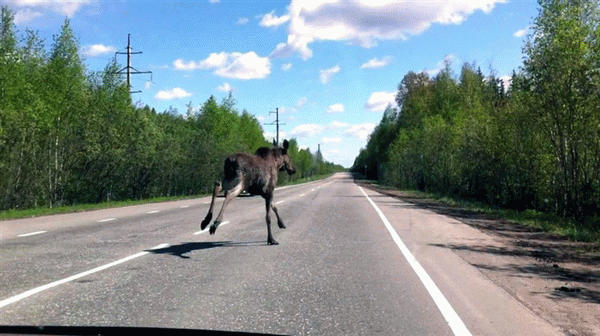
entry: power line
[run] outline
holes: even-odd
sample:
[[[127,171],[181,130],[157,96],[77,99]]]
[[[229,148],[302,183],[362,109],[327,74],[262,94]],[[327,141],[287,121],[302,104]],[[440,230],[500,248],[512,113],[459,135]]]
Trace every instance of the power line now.
[[[271,114],[275,113],[276,115],[276,120],[272,123],[267,123],[264,125],[276,125],[276,142],[275,146],[278,146],[279,144],[279,125],[285,125],[285,123],[280,123],[279,120],[279,114],[278,109],[277,107],[275,112],[269,112],[269,114]]]
[[[126,73],[127,77],[127,87],[131,90],[131,74],[151,74],[151,83],[152,81],[152,71],[140,71],[132,67],[131,62],[131,56],[135,54],[142,54],[142,51],[133,51],[131,44],[131,34],[128,34],[128,42],[127,47],[125,52],[115,52],[115,59],[117,54],[127,55],[127,66],[120,70],[115,73],[120,74]],[[142,91],[138,90],[138,91],[130,91],[130,93],[139,93]]]

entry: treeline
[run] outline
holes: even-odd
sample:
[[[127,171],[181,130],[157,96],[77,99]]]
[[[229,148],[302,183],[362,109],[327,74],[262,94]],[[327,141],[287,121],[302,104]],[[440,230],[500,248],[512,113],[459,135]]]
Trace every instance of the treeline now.
[[[494,206],[518,209],[533,209],[573,218],[581,222],[600,215],[600,5],[596,0],[569,1],[563,0],[541,0],[539,14],[532,25],[530,34],[524,46],[524,63],[512,76],[509,87],[505,89],[504,82],[494,75],[485,76],[475,64],[464,64],[457,79],[449,65],[433,78],[424,73],[409,72],[400,82],[396,99],[398,108],[388,107],[365,147],[356,159],[352,171],[366,173],[369,178],[400,187],[444,193],[485,202]],[[594,226],[599,227],[600,220],[591,220]]]
[[[117,73],[119,66],[114,63],[108,64],[104,71],[88,72],[80,56],[78,43],[67,19],[48,52],[36,32],[28,30],[20,36],[14,25],[14,14],[4,5],[1,9],[0,44],[0,210],[143,198],[160,196],[193,195],[211,191],[216,178],[220,177],[224,158],[230,153],[240,151],[253,152],[259,147],[268,145],[259,122],[245,110],[240,113],[231,94],[220,103],[212,96],[197,110],[189,103],[187,114],[183,115],[171,109],[160,114],[150,107],[135,106],[132,102],[128,87]],[[293,138],[291,152],[298,172],[293,179],[331,172],[341,167],[322,160],[320,153],[314,154],[300,148]]]

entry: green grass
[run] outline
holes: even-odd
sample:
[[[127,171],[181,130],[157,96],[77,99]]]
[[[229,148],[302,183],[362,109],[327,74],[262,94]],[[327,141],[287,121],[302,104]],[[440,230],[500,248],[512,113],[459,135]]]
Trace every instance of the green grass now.
[[[25,209],[13,209],[0,211],[0,220],[25,218],[49,215],[79,212],[109,208],[113,208],[144,204],[172,201],[196,198],[207,196],[210,194],[199,194],[201,195],[180,196],[160,197],[137,200],[111,201],[107,202],[86,204],[69,205],[54,207],[44,207]],[[326,178],[333,174],[327,174],[325,175],[319,175],[278,184],[278,186],[299,184],[318,180]]]
[[[532,210],[516,211],[518,210],[498,208],[479,202],[466,200],[442,194],[411,190],[401,190],[404,194],[415,197],[431,199],[446,205],[457,207],[475,212],[482,213],[505,219],[526,226],[537,228],[543,231],[552,233],[569,238],[571,240],[581,242],[588,242],[600,244],[600,217],[591,217],[582,222],[578,222],[573,219],[561,217],[556,215]],[[365,181],[376,184],[381,188],[398,190],[397,189],[379,184],[375,181]]]
[[[308,177],[295,180],[289,181],[287,179],[284,181],[279,181],[278,186],[294,185],[304,183],[315,181],[327,178],[333,175],[335,173],[329,173],[331,174],[316,175]]]
[[[192,196],[183,196],[161,197],[151,198],[139,200],[135,200],[113,201],[87,204],[67,205],[55,207],[44,207],[25,209],[13,209],[0,211],[0,220],[7,219],[14,219],[59,214],[79,212],[102,209],[144,204],[180,200],[201,197],[207,195],[194,195]]]

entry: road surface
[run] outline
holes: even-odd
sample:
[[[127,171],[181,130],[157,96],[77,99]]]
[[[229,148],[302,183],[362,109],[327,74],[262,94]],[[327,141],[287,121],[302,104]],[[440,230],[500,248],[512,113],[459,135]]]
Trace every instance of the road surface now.
[[[276,189],[274,201],[287,226],[285,230],[278,229],[272,213],[274,238],[281,244],[267,246],[264,201],[258,197],[239,197],[231,203],[215,235],[200,231],[199,224],[206,214],[210,197],[195,199],[0,222],[0,325],[133,326],[221,330],[300,335],[547,335],[560,334],[557,329],[534,314],[450,250],[440,247],[456,239],[464,239],[472,229],[456,221],[358,186],[349,174],[341,173],[325,180]],[[218,198],[217,211],[224,198]]]

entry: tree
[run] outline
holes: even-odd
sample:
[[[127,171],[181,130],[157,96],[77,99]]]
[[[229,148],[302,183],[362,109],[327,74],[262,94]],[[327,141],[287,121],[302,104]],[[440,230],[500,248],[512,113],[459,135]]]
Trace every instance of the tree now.
[[[599,143],[600,130],[597,126],[600,122],[600,26],[600,4],[594,0],[539,0],[539,14],[532,27],[532,32],[524,48],[525,57],[523,71],[529,109],[539,128],[544,134],[555,163],[555,167],[547,166],[551,171],[545,171],[546,176],[553,181],[548,196],[556,199],[557,211],[564,215],[575,216],[580,218],[590,211],[599,209]]]

